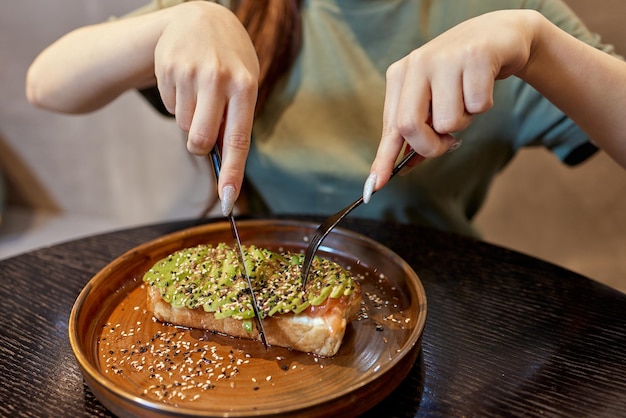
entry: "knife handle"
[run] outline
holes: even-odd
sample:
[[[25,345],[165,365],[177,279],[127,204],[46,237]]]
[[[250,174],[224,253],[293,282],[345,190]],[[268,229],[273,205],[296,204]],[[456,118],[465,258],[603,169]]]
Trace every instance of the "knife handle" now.
[[[221,169],[221,157],[219,149],[217,145],[217,143],[211,151],[210,154],[212,165],[216,180],[216,182],[219,178],[220,173]]]

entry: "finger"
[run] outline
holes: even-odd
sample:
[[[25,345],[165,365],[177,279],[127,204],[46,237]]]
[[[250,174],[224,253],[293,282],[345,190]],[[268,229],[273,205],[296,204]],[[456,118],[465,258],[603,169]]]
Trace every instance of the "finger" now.
[[[234,194],[231,196],[232,200],[228,201],[222,196],[223,211],[228,212],[229,207],[231,209],[239,195],[243,181],[246,160],[249,152],[255,105],[256,101],[256,90],[237,93],[230,99],[225,119],[224,131],[222,139],[222,167],[218,187],[221,191],[230,186],[234,187]]]
[[[413,128],[405,127],[406,131],[402,135],[410,145],[422,158],[434,158],[442,155],[447,152],[451,145],[455,140],[451,134],[440,134],[433,129],[432,125],[428,121],[420,124],[416,124]],[[418,158],[417,162],[422,162]],[[414,166],[415,164],[410,165]]]
[[[178,125],[181,129],[188,132],[191,128],[193,118],[196,107],[196,103],[197,99],[196,94],[196,87],[194,82],[187,80],[176,82],[176,89],[175,110],[174,114]]]
[[[435,131],[440,134],[448,134],[462,129],[467,126],[465,107],[463,93],[463,87],[462,74],[454,67],[447,67],[439,70],[431,82],[432,96],[432,126]]]
[[[222,125],[225,109],[225,99],[220,96],[212,94],[207,89],[199,92],[195,110],[189,131],[187,143],[187,148],[190,153],[197,155],[204,155],[208,154],[215,144],[219,134],[221,124]]]
[[[175,114],[176,99],[176,92],[175,88],[172,84],[166,83],[161,83],[157,81],[157,88],[159,92],[162,102],[165,108],[169,113],[173,115]]]
[[[381,139],[379,144],[375,158],[370,169],[370,173],[375,174],[374,178],[376,181],[372,184],[373,190],[377,190],[385,184],[390,176],[395,162],[404,144],[404,140],[398,130],[396,122],[398,106],[401,94],[404,75],[404,67],[395,63],[387,70],[387,81],[383,111]]]
[[[474,68],[468,68],[463,75],[463,81],[462,79],[464,107],[469,114],[478,114],[486,112],[493,107],[493,93],[495,78],[489,69],[479,66]]]
[[[420,74],[412,72],[405,80],[402,89],[397,112],[397,122],[398,130],[402,136],[411,146],[417,153],[425,157],[431,157],[440,155],[442,146],[439,135],[433,129],[431,125],[431,103],[432,95],[430,81],[426,74]],[[419,62],[411,66],[414,70],[419,67]]]

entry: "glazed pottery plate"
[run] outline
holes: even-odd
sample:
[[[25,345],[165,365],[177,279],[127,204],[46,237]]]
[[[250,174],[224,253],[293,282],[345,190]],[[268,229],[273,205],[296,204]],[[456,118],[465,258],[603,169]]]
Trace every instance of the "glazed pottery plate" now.
[[[419,278],[407,263],[386,247],[362,235],[340,228],[333,230],[322,243],[318,254],[336,261],[351,270],[362,286],[363,304],[358,318],[349,325],[339,352],[333,358],[323,358],[278,347],[264,348],[259,341],[239,339],[197,330],[176,327],[156,321],[147,309],[146,286],[142,281],[143,274],[159,260],[178,250],[204,243],[234,243],[229,224],[221,222],[198,226],[167,235],[134,248],[113,261],[93,277],[77,298],[69,319],[69,330],[71,346],[87,383],[94,394],[108,409],[119,416],[141,416],[234,417],[286,415],[301,416],[356,415],[369,409],[393,391],[408,373],[419,352],[426,316],[426,297]],[[276,251],[303,251],[317,224],[297,221],[248,220],[237,222],[243,245],[254,245]]]

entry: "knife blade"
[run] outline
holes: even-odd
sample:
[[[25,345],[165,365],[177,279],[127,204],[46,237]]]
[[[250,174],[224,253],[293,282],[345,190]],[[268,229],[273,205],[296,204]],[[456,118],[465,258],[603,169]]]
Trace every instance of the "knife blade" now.
[[[243,269],[247,282],[252,301],[252,305],[258,331],[262,342],[266,350],[269,346],[267,341],[258,303],[254,291],[248,269],[245,262],[245,255],[234,217],[231,210],[231,213],[227,215],[231,228],[232,233],[238,249],[239,259]],[[215,174],[216,182],[219,178],[221,167],[221,157],[217,144],[210,153],[211,157],[212,165]]]

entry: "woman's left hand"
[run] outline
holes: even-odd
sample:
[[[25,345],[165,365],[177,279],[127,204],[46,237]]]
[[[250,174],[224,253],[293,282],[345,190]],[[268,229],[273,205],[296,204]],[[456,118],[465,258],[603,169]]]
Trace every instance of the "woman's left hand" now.
[[[459,144],[452,134],[466,128],[472,121],[472,115],[485,112],[493,106],[493,87],[496,79],[510,76],[525,66],[530,55],[533,36],[533,18],[536,12],[516,10],[492,12],[466,21],[449,30],[390,66],[387,72],[387,83],[383,117],[383,128],[381,140],[371,171],[375,179],[374,190],[379,190],[388,180],[393,166],[406,141],[423,159],[440,156]],[[412,165],[420,161],[419,157]]]

